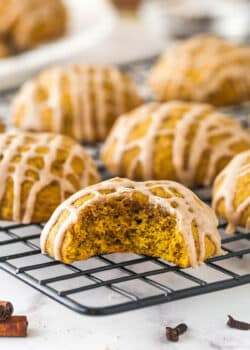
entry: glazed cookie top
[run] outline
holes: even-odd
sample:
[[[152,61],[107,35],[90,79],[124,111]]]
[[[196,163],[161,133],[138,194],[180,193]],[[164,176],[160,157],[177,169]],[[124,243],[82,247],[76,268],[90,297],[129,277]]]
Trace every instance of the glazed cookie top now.
[[[67,12],[62,0],[0,0],[0,16],[1,20],[0,25],[0,34],[8,39],[12,46],[21,50],[34,47],[43,42],[55,38],[64,34],[67,26]],[[43,27],[46,23],[47,27]]]
[[[247,182],[243,182],[242,188],[244,193],[239,193],[240,197],[242,194],[242,199],[238,205],[236,205],[235,200],[238,190],[238,186],[239,182],[245,178],[250,178],[250,151],[246,151],[241,153],[234,157],[228,165],[223,170],[217,177],[214,184],[213,199],[213,208],[217,210],[219,202],[224,199],[225,217],[229,223],[227,228],[227,232],[232,233],[235,231],[235,227],[240,223],[240,220],[244,212],[250,205],[250,196],[249,179]],[[246,224],[246,228],[250,229],[250,217],[248,217]]]
[[[14,114],[15,118],[14,123],[17,127],[24,130],[41,131],[50,131],[68,134],[77,140],[91,142],[104,140],[114,121],[119,115],[128,111],[141,104],[142,100],[138,94],[134,80],[114,67],[83,66],[76,66],[57,67],[44,71],[35,79],[24,84],[14,101]]]
[[[56,237],[54,243],[54,255],[56,259],[60,260],[61,256],[61,248],[66,232],[79,220],[81,220],[81,212],[87,206],[94,206],[97,201],[101,201],[104,198],[115,198],[123,194],[131,198],[134,193],[139,192],[147,196],[149,205],[155,207],[159,207],[159,210],[163,210],[176,218],[177,226],[185,241],[192,266],[199,264],[204,260],[205,252],[205,237],[209,236],[215,246],[217,255],[222,253],[220,242],[220,236],[217,229],[217,219],[212,209],[204,203],[192,192],[180,184],[170,181],[158,181],[136,182],[126,179],[114,178],[86,188],[74,194],[57,208],[46,225],[41,236],[41,248],[44,253],[46,250],[46,242],[49,234],[56,223],[61,222],[57,229]],[[199,249],[200,253],[198,258],[192,233],[192,222],[196,223],[199,236],[198,240],[200,245]]]
[[[173,163],[174,173],[173,178],[191,187],[196,184],[196,175],[202,160],[206,157],[205,170],[200,185],[210,185],[218,171],[218,165],[221,160],[230,159],[237,153],[235,145],[239,146],[240,150],[250,148],[249,133],[242,128],[240,123],[218,112],[209,105],[204,104],[173,101],[168,103],[149,103],[119,118],[113,128],[102,150],[102,156],[106,165],[113,174],[121,176],[124,172],[128,178],[137,178],[138,169],[140,169],[140,178],[145,180],[154,179],[156,170],[155,159],[166,153],[168,148],[172,150],[170,160],[160,159],[160,168],[169,167]],[[126,156],[130,151],[132,155],[129,161],[125,162]],[[163,140],[161,149],[157,148],[159,140]],[[163,175],[158,174],[158,178]]]
[[[242,46],[231,43],[217,37],[206,35],[199,35],[179,43],[174,47],[166,52],[159,60],[153,68],[149,78],[149,83],[157,98],[164,100],[179,99],[209,102],[215,104],[224,104],[242,102],[233,100],[233,96],[228,96],[228,101],[223,101],[223,97],[218,97],[220,89],[230,89],[223,94],[230,94],[231,89],[235,90],[232,94],[239,96],[238,99],[245,100],[250,99],[249,91],[250,81],[250,48],[246,46]]]
[[[89,184],[97,182],[100,178],[94,162],[81,146],[68,137],[48,133],[38,134],[24,133],[18,134],[0,133],[0,203],[4,204],[2,202],[8,190],[7,182],[13,183],[13,205],[12,212],[13,220],[25,223],[31,222],[38,193],[47,186],[53,183],[57,183],[60,188],[61,202],[71,194]],[[23,194],[25,183],[33,184],[29,189],[29,191],[24,213],[22,213],[21,204],[24,199]]]

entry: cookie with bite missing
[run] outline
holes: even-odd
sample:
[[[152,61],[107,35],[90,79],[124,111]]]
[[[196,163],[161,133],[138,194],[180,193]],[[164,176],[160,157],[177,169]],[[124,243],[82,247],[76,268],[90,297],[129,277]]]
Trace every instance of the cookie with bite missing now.
[[[192,192],[179,183],[168,181],[135,182],[127,179],[114,178],[86,188],[74,194],[57,208],[44,228],[41,237],[41,247],[43,252],[65,263],[71,263],[78,260],[84,260],[98,254],[102,254],[119,252],[124,253],[130,252],[158,257],[183,267],[200,265],[207,258],[222,253],[220,236],[217,227],[217,219],[212,209],[204,203]]]

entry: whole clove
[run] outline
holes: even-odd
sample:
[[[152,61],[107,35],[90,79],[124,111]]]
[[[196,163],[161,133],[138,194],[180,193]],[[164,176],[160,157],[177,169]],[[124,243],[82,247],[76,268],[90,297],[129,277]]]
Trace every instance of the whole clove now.
[[[188,328],[186,324],[182,323],[173,328],[171,327],[166,327],[166,336],[168,340],[174,342],[178,342],[179,338],[180,335],[184,334],[187,330]]]
[[[9,319],[13,313],[14,309],[12,303],[5,301],[0,301],[0,322],[1,322],[5,321]]]
[[[176,342],[179,340],[179,336],[178,332],[175,328],[167,327],[166,328],[166,336],[169,341]]]
[[[228,319],[227,324],[230,328],[232,328],[240,330],[250,330],[250,324],[246,322],[241,322],[243,321],[236,320],[230,315],[228,315]]]
[[[187,327],[188,328],[186,324],[182,323],[178,325],[177,325],[175,329],[176,329],[179,335],[183,334],[187,331]]]

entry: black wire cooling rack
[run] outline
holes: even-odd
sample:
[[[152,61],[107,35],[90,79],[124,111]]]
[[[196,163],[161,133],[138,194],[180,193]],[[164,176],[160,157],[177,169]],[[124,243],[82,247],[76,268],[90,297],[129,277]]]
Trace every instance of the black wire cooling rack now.
[[[26,283],[67,307],[81,314],[102,316],[145,307],[242,285],[250,282],[250,233],[239,229],[235,235],[230,236],[225,234],[225,224],[220,222],[220,229],[225,255],[211,258],[201,267],[184,269],[177,267],[162,260],[134,254],[112,254],[97,256],[87,260],[68,265],[63,264],[47,256],[40,254],[39,239],[43,224],[19,225],[10,222],[0,222],[0,268]],[[134,75],[144,94],[148,98],[148,92],[143,84],[152,60],[146,60],[127,65],[124,68]],[[13,96],[11,92],[0,96],[0,110],[7,118],[9,109],[9,99]],[[99,146],[87,148],[96,161],[104,179],[109,177],[98,157]],[[245,125],[249,125],[249,120],[245,113],[249,110],[248,107],[233,110]],[[210,189],[196,190],[200,198],[209,203],[210,199]]]
[[[223,224],[219,227],[223,237],[223,247],[227,254],[223,256],[214,257],[207,260],[203,266],[196,268],[181,269],[162,260],[133,254],[113,254],[97,256],[85,261],[77,262],[71,265],[66,265],[40,253],[39,238],[42,225],[16,225],[6,222],[0,222],[0,268],[76,312],[89,315],[107,315],[154,305],[225,289],[250,283],[249,267],[250,263],[250,235],[243,232],[238,232],[234,235],[225,237]]]

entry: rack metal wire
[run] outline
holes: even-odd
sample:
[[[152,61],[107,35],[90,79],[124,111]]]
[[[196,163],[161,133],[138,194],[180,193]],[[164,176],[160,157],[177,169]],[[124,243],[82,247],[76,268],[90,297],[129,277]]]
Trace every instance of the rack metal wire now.
[[[99,316],[112,314],[159,304],[234,287],[250,283],[250,233],[240,229],[234,236],[225,235],[225,223],[220,222],[220,231],[222,235],[222,246],[226,253],[225,255],[208,259],[204,265],[195,269],[183,269],[159,259],[135,254],[111,254],[97,256],[87,260],[66,265],[54,260],[50,257],[40,254],[39,239],[43,224],[20,225],[9,222],[0,222],[0,268],[65,306],[81,314]],[[128,65],[123,67],[135,76],[140,85],[145,78],[152,60],[147,60]],[[99,146],[87,148],[96,160],[104,179],[109,176],[98,157]],[[210,202],[210,189],[198,189],[197,194],[208,203]],[[6,98],[0,96],[0,107],[8,109],[9,94]],[[239,115],[244,124],[249,125],[249,119],[241,108]],[[147,97],[148,93],[144,87],[144,93]]]
[[[194,296],[250,283],[250,234],[241,232],[223,239],[223,248],[227,255],[209,258],[204,265],[196,269],[182,269],[159,259],[131,254],[113,254],[97,256],[85,261],[75,263],[71,265],[65,265],[41,254],[38,242],[42,225],[16,225],[12,223],[0,222],[0,268],[11,274],[60,303],[77,312],[90,315],[107,315],[154,305]],[[224,224],[220,224],[220,230],[224,238]]]

